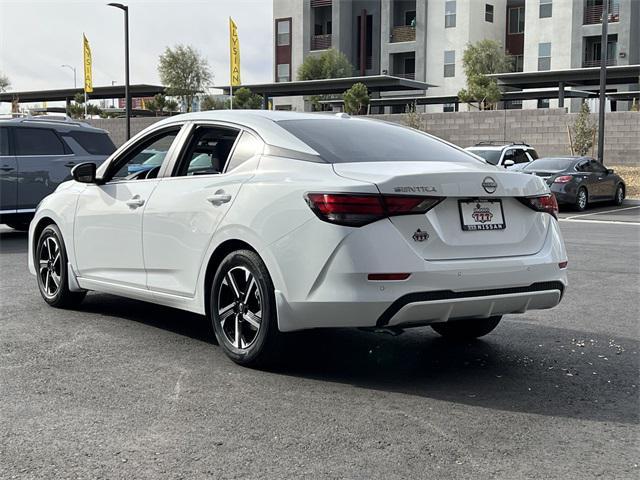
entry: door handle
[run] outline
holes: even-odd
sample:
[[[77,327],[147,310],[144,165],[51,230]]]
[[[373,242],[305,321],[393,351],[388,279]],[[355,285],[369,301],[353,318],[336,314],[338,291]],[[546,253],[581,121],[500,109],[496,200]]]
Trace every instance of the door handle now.
[[[125,202],[130,208],[137,208],[143,206],[145,202],[139,195],[135,195],[135,196]]]
[[[76,163],[74,162],[68,162],[63,165],[70,168],[76,165]]]
[[[223,190],[218,190],[216,193],[208,197],[207,196],[207,201],[209,201],[213,206],[217,206],[221,205],[230,201],[232,197],[230,194],[226,194]]]

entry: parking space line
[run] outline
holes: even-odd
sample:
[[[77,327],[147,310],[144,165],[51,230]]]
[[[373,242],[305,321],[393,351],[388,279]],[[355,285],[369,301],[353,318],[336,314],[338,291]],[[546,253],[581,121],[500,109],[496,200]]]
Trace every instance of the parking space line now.
[[[597,212],[595,212],[583,214],[574,215],[569,217],[566,217],[565,220],[570,220],[587,216],[602,214],[622,211],[630,209],[639,208],[640,208],[640,205],[635,205],[637,206],[632,206],[628,207],[613,209]]]
[[[586,219],[584,220],[573,217],[566,218],[560,218],[559,221],[563,222],[582,223],[605,224],[627,225],[631,225],[640,226],[640,222],[617,221],[607,220],[596,220]]]

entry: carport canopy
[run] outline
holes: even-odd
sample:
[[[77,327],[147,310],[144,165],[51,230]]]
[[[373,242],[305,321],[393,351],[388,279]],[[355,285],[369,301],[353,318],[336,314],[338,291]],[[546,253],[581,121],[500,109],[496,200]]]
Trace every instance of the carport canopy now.
[[[38,91],[13,91],[0,94],[0,102],[11,102],[15,99],[21,103],[43,102],[64,101],[70,101],[78,94],[84,94],[83,88],[72,88],[70,89],[44,90]],[[124,85],[112,85],[114,86],[94,87],[93,93],[88,94],[89,99],[102,99],[125,98],[125,89]],[[159,93],[165,93],[166,87],[158,85],[137,84],[129,87],[130,97],[151,97]]]

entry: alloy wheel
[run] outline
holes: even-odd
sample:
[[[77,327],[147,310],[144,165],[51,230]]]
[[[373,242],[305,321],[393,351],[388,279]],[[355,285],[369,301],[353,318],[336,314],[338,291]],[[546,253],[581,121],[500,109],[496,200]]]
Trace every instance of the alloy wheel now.
[[[58,292],[60,288],[62,267],[60,245],[57,239],[53,236],[48,236],[43,238],[40,250],[39,263],[39,277],[43,293],[48,298],[54,297]]]
[[[587,196],[585,191],[581,189],[578,193],[578,205],[581,210],[585,208],[586,206],[587,200]]]
[[[624,198],[624,190],[622,187],[618,187],[616,195],[617,202],[620,206],[623,202]]]
[[[259,284],[252,273],[245,266],[236,266],[227,271],[220,285],[217,297],[218,319],[221,329],[227,341],[237,349],[247,349],[252,345],[258,336],[262,322],[263,300]]]

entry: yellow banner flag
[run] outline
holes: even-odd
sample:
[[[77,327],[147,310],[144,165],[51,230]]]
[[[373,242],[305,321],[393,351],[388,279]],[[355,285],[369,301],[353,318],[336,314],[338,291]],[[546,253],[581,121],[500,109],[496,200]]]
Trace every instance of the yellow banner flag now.
[[[237,27],[233,20],[229,16],[230,36],[230,72],[231,86],[238,86],[241,84],[240,69],[240,48]]]
[[[88,41],[85,35],[83,33],[83,41],[84,63],[84,89],[85,93],[89,93],[93,92],[92,81],[92,59],[90,46]]]

